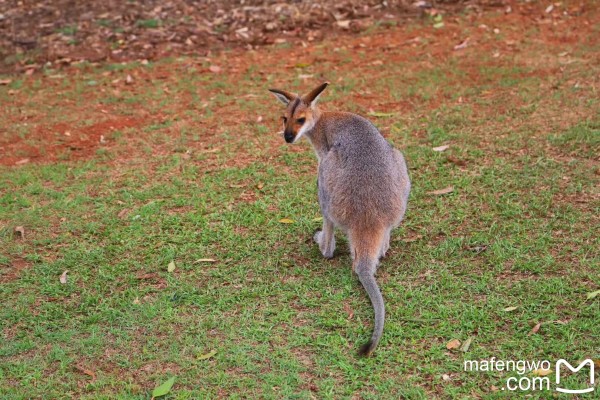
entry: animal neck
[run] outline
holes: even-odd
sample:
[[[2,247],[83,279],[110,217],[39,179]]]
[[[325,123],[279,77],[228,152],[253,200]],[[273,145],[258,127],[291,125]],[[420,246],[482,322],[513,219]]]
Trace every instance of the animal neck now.
[[[325,126],[325,121],[327,113],[319,111],[316,107],[313,111],[314,125],[310,130],[306,132],[306,136],[311,143],[319,160],[329,151],[329,142],[327,136],[327,132]]]

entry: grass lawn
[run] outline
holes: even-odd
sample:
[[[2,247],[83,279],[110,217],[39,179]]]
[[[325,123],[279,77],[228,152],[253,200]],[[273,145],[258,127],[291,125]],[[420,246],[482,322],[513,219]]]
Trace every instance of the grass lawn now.
[[[465,14],[435,30],[427,20],[303,46],[282,45],[251,52],[226,52],[210,58],[172,58],[146,64],[86,65],[15,78],[0,88],[0,137],[10,150],[11,166],[0,166],[0,398],[149,399],[153,388],[173,376],[177,381],[166,398],[414,399],[554,397],[555,391],[505,391],[509,377],[522,378],[516,371],[464,371],[464,360],[550,360],[600,360],[600,296],[587,297],[600,288],[600,163],[600,50],[598,12],[565,20],[558,28],[516,19],[502,25],[503,12],[474,19]],[[352,269],[345,238],[339,233],[337,257],[324,261],[310,237],[320,225],[316,189],[316,160],[307,141],[288,146],[278,135],[280,106],[265,89],[276,86],[301,92],[325,79],[333,82],[320,99],[322,109],[353,111],[369,117],[407,157],[413,185],[406,221],[393,235],[391,248],[377,275],[388,309],[384,337],[373,358],[360,359],[355,352],[371,335],[373,311]],[[585,376],[572,374],[562,379],[564,387],[587,388]],[[453,338],[471,345],[447,349]],[[471,37],[466,49],[452,49],[466,37]],[[450,187],[453,191],[439,196],[431,192]],[[564,398],[597,398],[595,393]],[[443,152],[432,148],[449,145]]]

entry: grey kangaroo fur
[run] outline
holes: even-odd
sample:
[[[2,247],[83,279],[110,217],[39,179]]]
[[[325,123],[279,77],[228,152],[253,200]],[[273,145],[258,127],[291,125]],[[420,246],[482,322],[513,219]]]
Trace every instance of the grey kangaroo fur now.
[[[374,329],[371,340],[362,347],[359,353],[367,357],[375,350],[383,334],[385,315],[384,301],[375,277],[380,258],[384,256],[389,248],[391,230],[400,224],[405,213],[410,190],[410,182],[406,164],[403,155],[386,141],[376,127],[368,120],[358,115],[346,112],[321,112],[316,105],[319,96],[327,86],[327,81],[303,96],[276,89],[268,89],[287,107],[282,118],[284,126],[283,135],[287,143],[293,143],[305,135],[314,147],[318,160],[318,197],[323,219],[323,229],[315,234],[314,239],[324,257],[329,258],[333,257],[335,246],[334,227],[340,228],[348,237],[354,270],[367,293],[374,309],[375,317]]]

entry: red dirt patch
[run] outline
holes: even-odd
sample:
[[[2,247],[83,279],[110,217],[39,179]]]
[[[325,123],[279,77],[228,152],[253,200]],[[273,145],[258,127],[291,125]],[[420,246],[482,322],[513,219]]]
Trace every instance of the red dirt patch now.
[[[0,130],[0,166],[94,158],[99,148],[112,149],[115,162],[132,159],[144,149],[143,157],[177,153],[200,155],[203,171],[215,169],[225,162],[232,166],[242,166],[263,158],[278,157],[277,149],[284,141],[274,132],[278,127],[272,115],[248,115],[241,105],[245,102],[272,102],[264,90],[270,77],[275,77],[269,84],[286,86],[290,79],[313,80],[330,80],[340,86],[345,85],[344,76],[357,69],[368,75],[370,84],[359,84],[345,99],[330,99],[323,109],[355,107],[351,110],[366,116],[372,110],[413,119],[428,115],[440,107],[464,103],[471,107],[473,114],[463,118],[477,121],[483,115],[508,113],[528,105],[518,96],[518,88],[492,81],[486,70],[505,69],[507,77],[538,77],[545,96],[543,102],[551,101],[553,84],[572,84],[564,79],[568,68],[591,65],[599,59],[592,54],[574,58],[577,52],[570,43],[594,44],[594,23],[599,11],[579,5],[562,6],[553,13],[545,13],[543,4],[526,4],[511,2],[511,12],[473,13],[463,16],[445,15],[443,30],[434,29],[429,18],[411,25],[387,26],[376,29],[368,35],[349,35],[327,39],[326,46],[314,42],[271,48],[267,51],[233,51],[208,57],[186,58],[167,64],[156,64],[149,68],[129,65],[127,70],[116,69],[102,72],[100,77],[92,67],[67,67],[46,73],[23,76],[23,86],[6,89],[11,102],[0,114],[5,123]],[[224,133],[237,131],[241,125],[263,124],[270,132],[259,138],[275,151],[259,155],[242,144],[224,141]],[[547,131],[555,119],[566,127],[587,116],[589,107],[582,105],[556,118],[542,105],[527,122]],[[433,77],[428,84],[423,84],[428,72],[436,73],[438,65],[449,62],[456,65],[456,70],[443,78],[443,84],[437,85]],[[125,137],[125,144],[115,142],[110,134],[116,130],[149,126],[148,134]],[[385,81],[400,81],[406,88],[420,81],[420,90],[402,94],[392,93]],[[453,89],[487,84],[491,88],[481,93],[453,98]],[[185,81],[182,77],[191,78],[202,77],[191,90],[177,90]],[[390,133],[392,120],[383,118],[375,121],[385,135]],[[236,144],[235,156],[224,160],[220,150]],[[394,63],[407,65],[406,73],[401,75],[385,66]],[[257,75],[257,86],[244,87],[245,75]],[[168,99],[149,91],[152,86],[168,95]],[[410,134],[426,137],[426,126]],[[303,148],[288,147],[286,153],[304,152]],[[93,76],[94,88],[87,87],[88,73]],[[99,121],[95,124],[83,127],[79,121]],[[209,65],[219,66],[219,73],[210,72]],[[460,50],[454,48],[468,39],[468,45]],[[493,141],[494,137],[481,137],[482,143]],[[225,81],[240,82],[239,86],[225,85]],[[153,137],[152,130],[160,130],[160,138]],[[192,141],[181,133],[198,136]],[[119,116],[125,106],[128,116]]]
[[[0,142],[0,153],[6,153],[5,157],[0,158],[0,165],[19,165],[31,162],[50,161],[61,159],[75,160],[88,158],[94,155],[96,150],[102,146],[108,146],[107,138],[110,134],[118,130],[139,126],[141,121],[137,119],[128,117],[113,117],[86,127],[78,127],[65,123],[60,123],[49,126],[39,126],[32,134],[25,137],[13,137]]]
[[[21,271],[31,266],[30,263],[20,258],[14,258],[10,266],[4,266],[0,267],[0,271],[8,271],[5,273],[0,274],[0,283],[7,283],[12,281],[18,278]]]

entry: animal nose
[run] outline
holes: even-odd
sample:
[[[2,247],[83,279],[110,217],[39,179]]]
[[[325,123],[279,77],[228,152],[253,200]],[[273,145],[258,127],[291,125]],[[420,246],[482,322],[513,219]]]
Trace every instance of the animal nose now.
[[[294,136],[292,132],[285,132],[284,134],[284,138],[287,143],[292,143]]]

